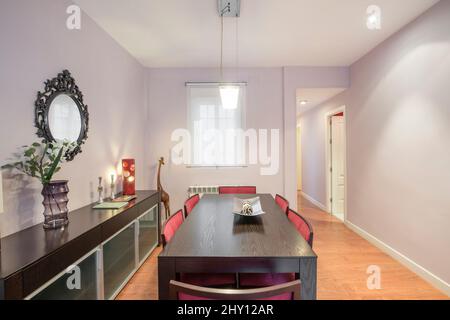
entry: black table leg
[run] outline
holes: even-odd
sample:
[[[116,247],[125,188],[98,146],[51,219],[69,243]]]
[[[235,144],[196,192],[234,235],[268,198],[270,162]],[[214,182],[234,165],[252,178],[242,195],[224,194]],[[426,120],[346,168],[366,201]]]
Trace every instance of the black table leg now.
[[[175,265],[175,260],[171,258],[164,257],[158,256],[158,287],[159,297],[158,295],[159,300],[170,300],[170,293],[169,286],[170,280],[176,280]]]
[[[300,261],[300,271],[299,269],[301,284],[301,300],[317,300],[317,258],[301,258]]]

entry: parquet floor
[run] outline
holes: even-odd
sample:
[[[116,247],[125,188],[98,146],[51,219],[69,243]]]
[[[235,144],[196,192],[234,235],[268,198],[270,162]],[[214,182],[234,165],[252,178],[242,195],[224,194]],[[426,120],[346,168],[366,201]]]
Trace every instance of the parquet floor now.
[[[319,209],[305,199],[299,196],[299,211],[313,224],[314,234],[314,249],[318,256],[318,299],[348,300],[349,299],[448,299],[448,297],[433,287],[395,260],[375,247],[348,228],[339,220]],[[162,248],[157,248],[116,298],[126,300],[157,299],[157,256]],[[372,265],[380,267],[381,283],[381,289],[375,290],[368,289],[367,284],[368,277],[367,268]]]

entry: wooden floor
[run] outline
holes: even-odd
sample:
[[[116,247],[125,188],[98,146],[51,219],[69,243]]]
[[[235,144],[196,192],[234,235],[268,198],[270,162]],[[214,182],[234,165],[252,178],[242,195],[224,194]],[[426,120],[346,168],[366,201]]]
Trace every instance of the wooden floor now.
[[[314,250],[318,256],[318,299],[346,300],[351,299],[447,299],[448,297],[434,288],[412,272],[346,227],[342,222],[319,209],[303,198],[299,197],[299,210],[312,224],[314,231]],[[118,296],[117,299],[157,299],[157,257],[161,249],[157,248],[142,266]],[[367,268],[372,265],[377,265],[381,271],[381,290],[368,290],[367,285]]]

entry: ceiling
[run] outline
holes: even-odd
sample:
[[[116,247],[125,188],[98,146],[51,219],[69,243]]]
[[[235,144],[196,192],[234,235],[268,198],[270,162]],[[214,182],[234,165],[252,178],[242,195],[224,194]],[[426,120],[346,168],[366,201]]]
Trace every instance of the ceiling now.
[[[325,102],[340,93],[346,90],[346,88],[300,88],[296,90],[297,104],[297,115],[301,115],[303,113]],[[307,101],[306,105],[301,105],[300,101]]]
[[[423,12],[439,0],[258,0],[241,0],[241,18],[225,18],[225,45],[224,60],[225,66],[257,67],[284,66],[348,66]],[[144,65],[150,67],[215,67],[219,65],[220,45],[220,18],[218,17],[216,0],[73,0],[109,34]],[[366,26],[366,8],[374,3],[382,9],[382,30],[370,31]],[[236,41],[236,26],[238,26],[238,41]]]

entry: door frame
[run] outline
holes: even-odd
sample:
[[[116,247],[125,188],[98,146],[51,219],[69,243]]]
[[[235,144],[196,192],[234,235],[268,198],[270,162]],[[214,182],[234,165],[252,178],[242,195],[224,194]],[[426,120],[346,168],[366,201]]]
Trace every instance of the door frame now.
[[[302,173],[303,175],[302,167],[303,165],[302,152],[301,129],[300,119],[298,118],[297,117],[296,134],[296,163],[297,173],[296,177],[297,187],[297,192],[302,192],[303,188],[303,178]],[[301,182],[299,185],[299,177]],[[300,152],[300,156],[299,158],[299,154]],[[299,138],[300,135],[300,140]],[[299,162],[300,159],[300,164]]]
[[[344,172],[345,176],[344,191],[344,222],[347,221],[347,193],[348,187],[347,162],[347,119],[346,106],[344,105],[340,107],[330,111],[325,114],[325,125],[326,129],[325,144],[325,151],[326,159],[325,163],[326,183],[326,207],[328,213],[332,214],[332,205],[331,201],[332,191],[332,187],[331,178],[332,180],[331,169],[332,165],[331,160],[331,125],[330,121],[332,116],[342,112],[344,113],[344,140],[343,144],[344,150]]]

